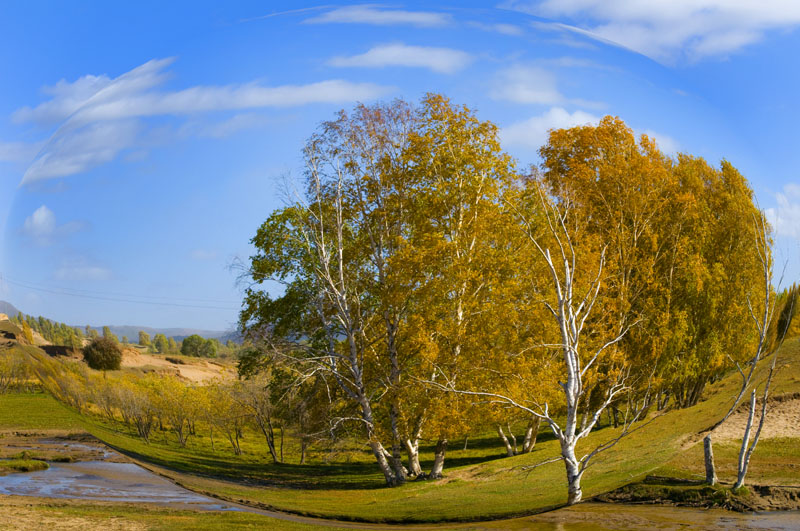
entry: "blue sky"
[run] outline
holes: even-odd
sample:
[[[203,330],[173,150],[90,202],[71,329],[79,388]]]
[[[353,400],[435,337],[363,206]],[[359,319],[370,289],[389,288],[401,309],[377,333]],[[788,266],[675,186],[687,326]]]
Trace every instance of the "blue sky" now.
[[[302,172],[301,147],[319,122],[356,103],[403,97],[415,101],[428,91],[441,92],[500,125],[504,147],[525,165],[533,162],[549,128],[590,123],[607,114],[618,115],[637,131],[654,136],[665,151],[693,153],[716,163],[726,157],[747,176],[776,229],[778,261],[788,261],[787,282],[800,279],[800,150],[797,146],[800,33],[800,5],[784,1],[705,0],[556,0],[485,3],[302,4],[297,2],[0,2],[0,232],[2,240],[0,295],[25,311],[76,324],[126,324],[224,329],[234,325],[241,295],[231,264],[250,255],[249,240],[269,213],[283,204],[285,185]]]

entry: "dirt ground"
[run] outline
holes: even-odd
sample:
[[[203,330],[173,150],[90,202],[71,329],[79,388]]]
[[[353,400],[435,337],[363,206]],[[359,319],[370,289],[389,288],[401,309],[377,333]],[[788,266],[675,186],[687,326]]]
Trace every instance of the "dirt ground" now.
[[[65,501],[54,502],[48,499],[40,498],[0,495],[0,529],[19,530],[82,530],[99,529],[115,531],[120,530],[134,530],[147,529],[145,525],[122,517],[106,516],[101,518],[78,516],[64,514],[57,510],[48,509],[48,507],[65,507],[79,504],[75,502]]]
[[[793,396],[789,397],[777,396],[769,400],[766,421],[760,437],[763,439],[788,437],[791,438],[800,438],[800,396]],[[741,440],[746,425],[749,412],[749,400],[746,405],[740,406],[734,414],[721,426],[712,432],[712,437],[716,440]],[[761,405],[757,404],[751,436],[755,433],[761,414]]]
[[[184,364],[178,364],[168,361],[165,356],[142,353],[132,348],[123,348],[122,368],[130,368],[151,369],[161,372],[171,373],[193,382],[202,382],[219,378],[231,378],[235,376],[235,372],[233,368],[223,366],[213,362],[201,359],[192,360]]]

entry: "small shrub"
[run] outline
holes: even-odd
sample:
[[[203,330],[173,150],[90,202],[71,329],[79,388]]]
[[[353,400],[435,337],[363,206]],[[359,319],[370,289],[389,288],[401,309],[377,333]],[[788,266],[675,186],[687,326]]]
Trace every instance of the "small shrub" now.
[[[117,343],[110,338],[99,337],[92,340],[83,350],[83,355],[84,359],[91,368],[98,370],[119,370],[122,358],[122,353]]]

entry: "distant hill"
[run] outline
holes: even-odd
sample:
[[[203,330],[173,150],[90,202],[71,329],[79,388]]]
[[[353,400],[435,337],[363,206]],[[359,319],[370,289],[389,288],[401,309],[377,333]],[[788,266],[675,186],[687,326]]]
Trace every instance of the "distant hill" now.
[[[164,334],[167,338],[172,337],[177,341],[180,341],[191,335],[197,334],[207,339],[217,339],[224,343],[231,338],[234,342],[241,343],[241,339],[237,331],[219,331],[184,328],[156,328],[140,326],[123,325],[121,326],[109,325],[109,329],[120,339],[124,336],[128,338],[130,342],[135,343],[138,339],[138,332],[143,331],[149,334],[151,338],[160,333]],[[103,326],[91,326],[101,334]],[[78,326],[78,328],[84,329],[86,327]]]
[[[15,317],[19,313],[20,313],[18,309],[10,303],[0,300],[0,313],[6,314],[11,318]]]
[[[125,325],[121,326],[113,326],[109,325],[110,330],[121,339],[125,335],[132,342],[138,341],[138,333],[141,329],[146,332],[152,337],[159,333],[163,334],[167,337],[173,337],[176,341],[180,341],[191,335],[196,334],[207,339],[217,339],[224,343],[230,339],[237,343],[241,343],[241,335],[235,330],[220,331],[184,328],[153,328],[149,327]],[[15,317],[20,311],[15,306],[8,302],[0,300],[0,314],[6,314],[11,318]],[[91,326],[102,334],[102,326]],[[85,325],[76,325],[75,328],[85,329]]]

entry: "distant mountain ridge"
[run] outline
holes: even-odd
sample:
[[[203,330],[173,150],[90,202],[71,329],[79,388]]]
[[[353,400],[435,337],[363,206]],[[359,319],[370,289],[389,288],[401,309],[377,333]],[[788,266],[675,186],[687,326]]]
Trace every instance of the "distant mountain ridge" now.
[[[8,302],[0,300],[0,313],[7,314],[10,318],[15,316],[20,312],[15,306]]]
[[[164,334],[167,338],[172,337],[177,341],[180,341],[191,335],[198,335],[207,339],[217,339],[224,343],[229,339],[240,344],[241,341],[238,332],[234,330],[220,331],[185,328],[158,328],[138,326],[124,325],[119,326],[113,325],[108,325],[111,332],[121,339],[124,335],[132,342],[137,342],[139,331],[143,331],[150,335],[151,339],[158,333]],[[103,326],[92,326],[90,327],[102,333]],[[78,328],[85,329],[85,327],[78,326]]]
[[[138,331],[145,331],[153,338],[156,334],[161,333],[168,337],[173,337],[176,341],[180,341],[191,335],[195,334],[208,339],[217,339],[224,343],[230,339],[237,343],[241,343],[241,335],[235,330],[220,331],[186,328],[158,328],[141,326],[121,325],[123,326],[108,325],[111,332],[120,338],[125,336],[132,342],[138,341]],[[0,313],[4,313],[11,317],[15,317],[20,312],[15,306],[8,302],[0,300]],[[95,326],[89,325],[94,329],[101,333],[104,326]],[[85,325],[70,325],[83,330],[85,330]]]

